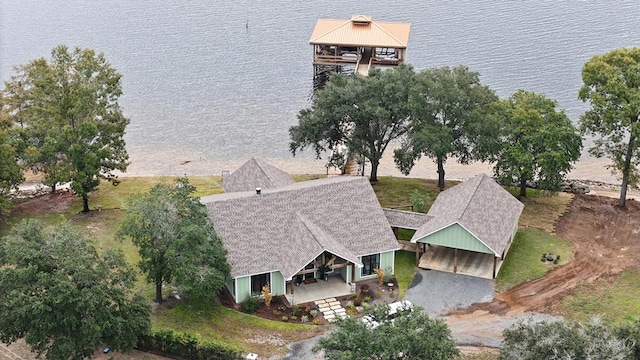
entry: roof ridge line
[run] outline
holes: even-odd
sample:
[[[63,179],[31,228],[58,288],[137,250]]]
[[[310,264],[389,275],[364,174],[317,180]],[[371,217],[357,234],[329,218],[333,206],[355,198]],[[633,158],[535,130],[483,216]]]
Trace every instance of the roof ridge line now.
[[[406,47],[408,45],[406,44],[405,44],[388,31],[383,27],[376,22],[372,20],[371,19],[371,23],[375,25],[392,38],[397,42],[402,45]]]
[[[256,164],[265,177],[270,181],[271,181],[271,178],[266,172],[263,168],[261,164],[259,163],[257,159],[253,158],[252,159]]]
[[[310,234],[311,234],[313,238],[321,248],[325,251],[326,251],[325,246],[317,239],[316,235],[312,229],[307,225],[307,218],[301,214],[300,213],[299,211],[296,211],[296,215],[302,222],[302,223]]]
[[[351,22],[351,20],[348,20],[338,26],[319,35],[315,38],[314,39],[310,39],[310,42],[312,42],[317,39],[323,37],[332,32],[336,31],[337,29],[342,27],[347,24]]]
[[[469,197],[464,209],[459,218],[460,219],[462,219],[468,210],[469,207],[472,199],[473,199],[478,190],[481,183],[483,179],[483,175],[475,175],[477,176],[481,176],[481,177],[478,183],[470,197]]]

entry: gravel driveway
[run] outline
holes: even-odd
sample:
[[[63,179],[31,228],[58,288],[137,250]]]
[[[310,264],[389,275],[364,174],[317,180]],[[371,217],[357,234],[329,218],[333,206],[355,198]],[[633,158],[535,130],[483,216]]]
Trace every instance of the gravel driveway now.
[[[405,299],[410,301],[415,305],[423,307],[428,314],[432,316],[440,315],[452,309],[459,308],[463,308],[477,302],[489,302],[493,300],[494,292],[494,283],[492,280],[463,275],[430,270],[418,269],[406,294]]]
[[[452,336],[458,346],[499,347],[502,341],[502,331],[523,319],[531,319],[536,322],[546,320],[562,320],[558,317],[546,314],[523,312],[510,312],[504,315],[492,314],[485,311],[467,315],[441,317],[450,310],[467,307],[474,303],[483,302],[492,302],[494,295],[494,280],[485,279],[463,275],[420,269],[416,272],[404,299],[410,300],[415,305],[423,307],[430,316],[443,318],[451,330]],[[291,352],[283,359],[310,360],[323,359],[322,354],[313,354],[310,350],[321,336],[291,344]]]

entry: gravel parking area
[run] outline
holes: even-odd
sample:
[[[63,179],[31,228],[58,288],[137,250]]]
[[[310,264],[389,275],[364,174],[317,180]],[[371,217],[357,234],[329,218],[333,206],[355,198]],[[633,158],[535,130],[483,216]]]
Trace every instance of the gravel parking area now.
[[[441,315],[449,310],[467,307],[472,304],[478,302],[489,302],[493,300],[494,292],[494,282],[491,280],[463,275],[430,270],[418,269],[406,294],[405,299],[410,301],[415,305],[423,307],[428,314],[434,316]]]

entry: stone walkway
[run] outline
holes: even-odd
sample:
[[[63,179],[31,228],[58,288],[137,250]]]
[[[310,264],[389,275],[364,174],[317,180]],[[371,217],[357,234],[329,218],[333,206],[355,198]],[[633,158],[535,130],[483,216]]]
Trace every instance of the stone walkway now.
[[[329,322],[334,322],[339,318],[343,318],[343,319],[347,317],[346,310],[342,306],[340,302],[335,298],[327,298],[329,299],[318,300],[313,302],[318,306],[320,312],[322,312],[325,319]]]

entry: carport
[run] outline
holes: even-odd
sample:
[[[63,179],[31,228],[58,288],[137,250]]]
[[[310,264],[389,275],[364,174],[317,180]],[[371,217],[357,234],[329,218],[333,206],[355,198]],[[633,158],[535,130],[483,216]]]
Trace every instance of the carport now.
[[[424,269],[435,270],[489,279],[493,279],[499,270],[502,265],[503,260],[491,254],[470,251],[424,244],[426,249],[420,257],[418,266]]]
[[[411,239],[411,243],[416,244],[416,264],[422,268],[457,273],[491,279],[496,277],[518,229],[518,221],[524,205],[491,178],[483,174],[475,177],[440,193],[429,210],[427,221],[420,225]]]

